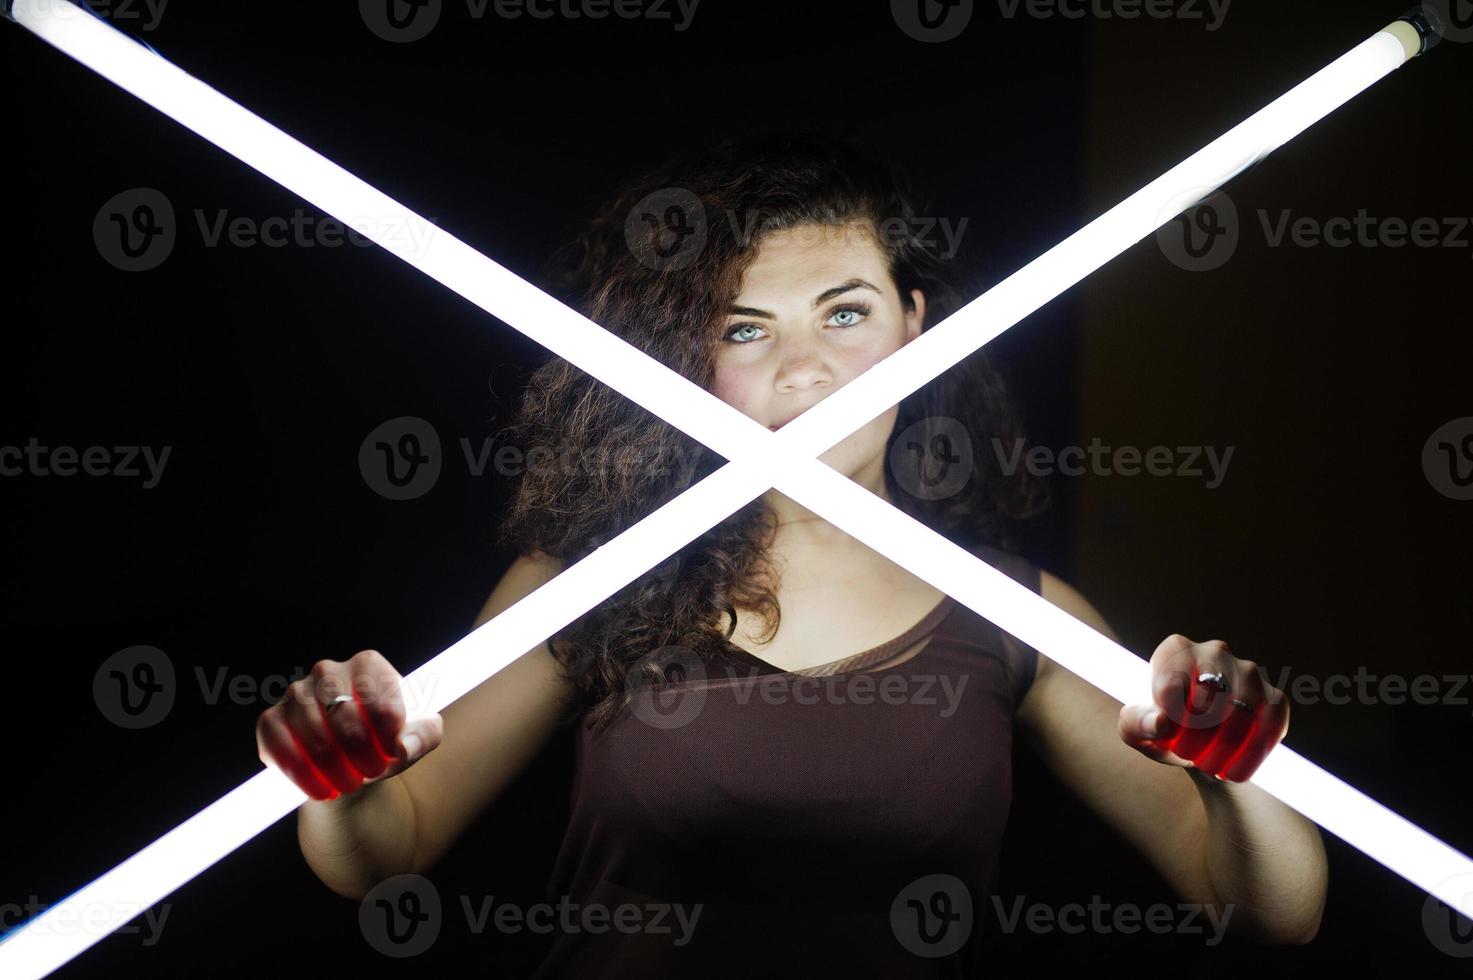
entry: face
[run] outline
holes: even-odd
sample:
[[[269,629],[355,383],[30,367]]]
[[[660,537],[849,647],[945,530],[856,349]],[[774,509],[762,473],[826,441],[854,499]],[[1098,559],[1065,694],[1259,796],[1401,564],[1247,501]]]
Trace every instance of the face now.
[[[907,312],[889,273],[885,253],[864,221],[842,226],[807,225],[765,235],[759,242],[757,258],[746,271],[739,294],[725,322],[717,355],[713,394],[771,429],[787,422],[919,336],[925,315],[924,296],[918,289],[910,292],[915,307]],[[874,489],[883,485],[884,448],[898,416],[898,406],[892,406],[821,456],[830,467]]]

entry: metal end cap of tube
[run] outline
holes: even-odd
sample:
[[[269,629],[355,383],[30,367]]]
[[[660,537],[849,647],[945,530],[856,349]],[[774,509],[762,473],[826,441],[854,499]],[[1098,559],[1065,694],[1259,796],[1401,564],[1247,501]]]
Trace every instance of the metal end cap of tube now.
[[[1417,54],[1424,54],[1441,42],[1445,34],[1446,26],[1442,12],[1433,4],[1421,4],[1402,15],[1397,21],[1410,23],[1416,30],[1421,40],[1421,47]]]

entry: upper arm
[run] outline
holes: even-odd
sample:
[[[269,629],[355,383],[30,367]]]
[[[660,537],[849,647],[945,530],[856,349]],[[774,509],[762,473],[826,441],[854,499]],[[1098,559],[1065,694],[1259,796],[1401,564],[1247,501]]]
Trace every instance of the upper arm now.
[[[1158,763],[1127,745],[1120,737],[1120,702],[1040,653],[1037,673],[1016,714],[1025,736],[1054,774],[1120,835],[1129,841],[1186,901],[1211,902],[1211,891],[1202,857],[1206,815],[1201,798],[1188,776],[1177,767]],[[1118,643],[1118,638],[1100,614],[1071,586],[1045,571],[1042,575],[1042,597]]]
[[[420,873],[433,865],[480,812],[534,757],[555,729],[573,692],[544,641],[443,709],[444,735],[441,745],[399,776],[410,791],[415,813],[415,849],[412,869]],[[475,621],[474,630],[555,577],[561,568],[552,558],[519,556],[501,578]]]

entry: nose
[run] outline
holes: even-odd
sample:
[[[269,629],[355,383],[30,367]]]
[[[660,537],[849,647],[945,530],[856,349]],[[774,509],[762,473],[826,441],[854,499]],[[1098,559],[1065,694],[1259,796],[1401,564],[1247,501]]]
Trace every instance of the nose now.
[[[827,359],[816,346],[800,342],[784,344],[776,380],[777,390],[788,392],[816,389],[824,391],[832,387],[834,380],[833,370]]]

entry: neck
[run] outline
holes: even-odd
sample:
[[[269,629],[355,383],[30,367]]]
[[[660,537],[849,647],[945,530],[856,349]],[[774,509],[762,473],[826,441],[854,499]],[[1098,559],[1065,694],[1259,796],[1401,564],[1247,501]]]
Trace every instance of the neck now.
[[[821,554],[830,561],[837,550],[851,549],[868,553],[871,549],[825,518],[775,489],[770,489],[763,498],[776,516],[778,524],[773,548],[787,556],[808,554],[815,555]],[[876,459],[851,478],[883,501],[893,502],[885,487],[884,472],[880,460]]]

